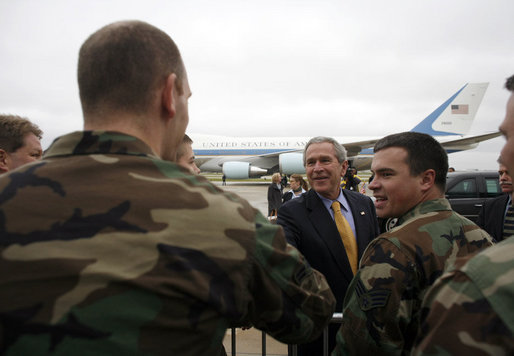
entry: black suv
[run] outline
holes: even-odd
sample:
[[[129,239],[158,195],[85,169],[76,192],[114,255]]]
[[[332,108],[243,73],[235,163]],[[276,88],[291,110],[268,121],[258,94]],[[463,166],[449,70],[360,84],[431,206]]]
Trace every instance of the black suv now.
[[[473,221],[476,222],[480,210],[484,202],[489,199],[501,195],[502,191],[499,184],[499,176],[497,171],[462,171],[458,172],[451,172],[447,174],[446,197],[452,206],[453,210]]]

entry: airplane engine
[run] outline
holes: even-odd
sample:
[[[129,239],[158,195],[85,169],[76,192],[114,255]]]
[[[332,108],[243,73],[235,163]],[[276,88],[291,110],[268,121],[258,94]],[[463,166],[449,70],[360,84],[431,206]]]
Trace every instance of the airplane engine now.
[[[289,175],[294,173],[301,174],[305,173],[305,168],[303,162],[303,153],[294,152],[292,153],[285,153],[279,155],[279,168],[281,173]]]
[[[247,179],[251,177],[256,177],[264,175],[267,173],[267,170],[257,167],[253,166],[247,162],[225,162],[222,167],[222,171],[225,176],[229,179]]]

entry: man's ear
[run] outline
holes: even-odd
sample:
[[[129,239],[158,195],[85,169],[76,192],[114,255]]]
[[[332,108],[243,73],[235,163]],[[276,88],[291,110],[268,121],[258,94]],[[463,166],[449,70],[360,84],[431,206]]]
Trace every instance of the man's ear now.
[[[162,109],[165,116],[169,118],[173,118],[176,113],[175,100],[174,95],[178,94],[174,92],[178,91],[177,84],[177,79],[176,74],[172,73],[166,78],[165,84],[162,90]]]
[[[428,190],[435,185],[435,181],[436,173],[434,169],[429,169],[421,173],[421,180],[422,190],[426,191]]]
[[[348,168],[349,165],[347,160],[345,160],[342,164],[341,177],[344,177]]]
[[[10,159],[9,155],[8,154],[5,150],[1,149],[0,150],[0,173],[4,173],[9,171],[8,163]]]

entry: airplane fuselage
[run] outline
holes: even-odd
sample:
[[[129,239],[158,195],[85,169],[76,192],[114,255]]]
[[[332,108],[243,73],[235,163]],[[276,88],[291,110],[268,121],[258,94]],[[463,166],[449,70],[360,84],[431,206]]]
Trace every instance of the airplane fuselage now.
[[[201,170],[207,172],[222,172],[223,163],[235,160],[242,161],[251,161],[257,158],[259,159],[259,167],[270,171],[269,173],[276,171],[276,160],[271,159],[266,164],[266,156],[272,155],[275,156],[285,153],[296,152],[302,153],[304,148],[310,137],[233,137],[201,135],[193,135],[193,149],[196,161]],[[352,151],[348,150],[348,157],[351,162],[352,166],[358,169],[369,169],[373,155],[372,147],[366,147],[363,144],[359,151]],[[382,137],[362,137],[333,137],[345,147],[345,143],[375,141]],[[476,147],[476,144],[469,144],[456,146],[447,152],[451,153],[469,149]],[[453,140],[462,137],[458,135],[446,136],[436,137],[439,141],[444,142]]]

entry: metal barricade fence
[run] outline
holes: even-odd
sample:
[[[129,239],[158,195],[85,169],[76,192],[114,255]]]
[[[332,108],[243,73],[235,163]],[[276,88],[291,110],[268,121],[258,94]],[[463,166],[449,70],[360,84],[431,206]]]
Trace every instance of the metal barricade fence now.
[[[328,356],[328,324],[323,331],[323,356]],[[231,355],[236,356],[236,328],[231,328]],[[342,323],[342,313],[334,313],[329,323]],[[262,331],[262,339],[261,344],[262,356],[266,356],[266,333]],[[297,356],[297,345],[288,345],[288,351],[291,356]]]

